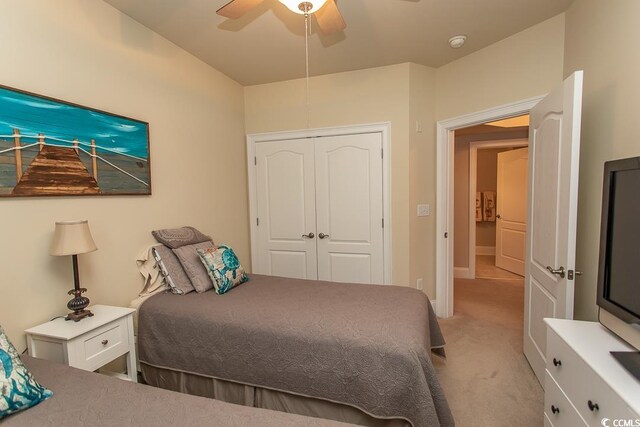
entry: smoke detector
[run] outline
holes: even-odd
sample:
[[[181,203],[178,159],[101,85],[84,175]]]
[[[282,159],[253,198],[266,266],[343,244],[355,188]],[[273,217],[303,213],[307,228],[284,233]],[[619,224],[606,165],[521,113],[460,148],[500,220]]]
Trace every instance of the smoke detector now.
[[[464,35],[458,35],[451,37],[449,40],[449,44],[453,49],[457,49],[463,46],[468,36]]]

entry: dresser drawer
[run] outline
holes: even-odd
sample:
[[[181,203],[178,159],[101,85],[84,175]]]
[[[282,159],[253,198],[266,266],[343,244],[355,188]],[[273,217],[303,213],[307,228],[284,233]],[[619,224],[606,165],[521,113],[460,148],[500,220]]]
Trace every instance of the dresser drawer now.
[[[71,342],[69,346],[69,358],[72,365],[82,369],[93,371],[101,367],[105,364],[122,355],[129,351],[129,337],[126,319],[119,319],[78,337]]]
[[[629,413],[628,407],[606,383],[591,369],[583,359],[579,356],[552,330],[548,330],[547,339],[547,371],[574,406],[580,415],[589,426],[601,427],[602,418],[617,419]]]
[[[545,425],[548,421],[553,427],[571,427],[586,426],[585,422],[580,416],[567,397],[553,378],[548,371],[545,374],[545,403],[544,401]]]

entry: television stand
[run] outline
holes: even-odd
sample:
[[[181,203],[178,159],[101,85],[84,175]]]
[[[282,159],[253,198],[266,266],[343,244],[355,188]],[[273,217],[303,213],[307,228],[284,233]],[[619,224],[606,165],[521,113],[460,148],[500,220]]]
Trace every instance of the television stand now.
[[[636,351],[625,352],[617,351],[611,351],[610,354],[629,372],[637,379],[640,380],[640,352]]]
[[[616,360],[613,353],[624,353],[623,358],[638,357],[636,349],[624,342],[599,323],[559,319],[545,319],[547,326],[545,393],[545,425],[557,427],[573,427],[586,424],[590,426],[614,425],[613,420],[640,420],[640,379],[636,378]],[[603,424],[604,419],[612,420]]]

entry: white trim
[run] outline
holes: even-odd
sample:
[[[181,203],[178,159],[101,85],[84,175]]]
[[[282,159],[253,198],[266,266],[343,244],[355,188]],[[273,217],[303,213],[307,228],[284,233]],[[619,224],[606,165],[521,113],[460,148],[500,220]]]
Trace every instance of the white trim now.
[[[472,270],[468,267],[454,267],[454,271],[453,274],[454,278],[471,279],[475,279],[475,273],[472,274]]]
[[[436,307],[436,300],[430,300],[432,307],[435,313]]]
[[[494,245],[493,247],[487,246],[476,246],[475,249],[475,254],[478,255],[488,255],[495,256],[496,251],[496,247]]]
[[[393,258],[392,253],[391,172],[391,122],[382,122],[378,123],[333,127],[266,133],[250,134],[246,135],[249,196],[250,234],[252,269],[255,270],[255,263],[258,258],[257,249],[258,232],[256,223],[257,213],[256,177],[254,160],[255,156],[255,144],[269,142],[295,139],[373,133],[380,133],[382,138],[383,158],[383,207],[384,229],[384,245],[383,249],[384,265],[384,283],[391,285],[393,281],[392,262]]]
[[[536,97],[457,117],[437,122],[437,162],[437,216],[436,267],[436,292],[437,302],[436,315],[445,318],[453,316],[453,146],[454,142],[453,131],[462,128],[528,113],[545,95]],[[448,238],[443,237],[448,233]]]
[[[477,151],[481,149],[519,147],[524,147],[528,146],[528,139],[519,138],[519,139],[481,141],[473,141],[469,143],[469,226],[469,240],[468,244],[469,260],[469,269],[471,273],[472,279],[475,279],[476,263],[476,232],[475,209],[475,195],[477,191]],[[493,253],[495,256],[495,247]]]

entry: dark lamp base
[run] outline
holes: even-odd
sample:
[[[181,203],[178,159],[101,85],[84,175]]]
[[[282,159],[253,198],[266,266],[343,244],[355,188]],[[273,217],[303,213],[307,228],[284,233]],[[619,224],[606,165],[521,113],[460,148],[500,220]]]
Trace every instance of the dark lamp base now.
[[[75,322],[77,322],[86,317],[92,317],[93,315],[92,311],[86,310],[81,310],[71,313],[69,313],[65,318],[66,321],[72,320]]]

